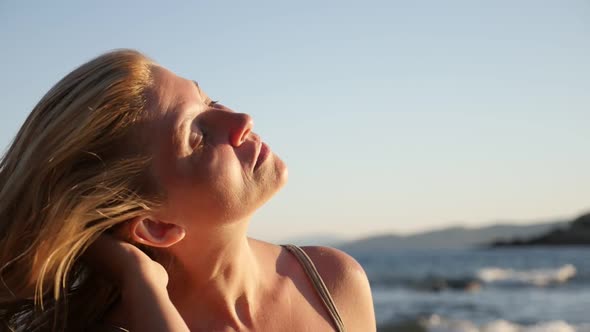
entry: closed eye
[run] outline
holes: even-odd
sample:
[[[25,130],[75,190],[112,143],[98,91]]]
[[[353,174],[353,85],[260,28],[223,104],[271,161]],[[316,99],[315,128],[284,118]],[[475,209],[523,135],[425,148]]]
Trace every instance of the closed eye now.
[[[206,142],[206,136],[204,132],[199,132],[191,130],[191,132],[189,136],[189,146],[194,150],[199,150],[201,149],[205,146]]]
[[[185,128],[187,128],[189,133],[188,136],[188,143],[191,150],[197,150],[202,149],[205,145],[207,141],[207,136],[201,125],[199,125],[197,118],[187,121],[188,123]]]

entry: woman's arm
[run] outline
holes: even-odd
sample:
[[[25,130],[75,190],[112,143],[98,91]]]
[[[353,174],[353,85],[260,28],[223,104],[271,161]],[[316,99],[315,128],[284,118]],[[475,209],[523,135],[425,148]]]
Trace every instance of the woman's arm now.
[[[155,286],[144,280],[138,280],[123,288],[121,306],[122,311],[128,313],[128,320],[125,327],[132,331],[143,331],[150,332],[162,331],[173,332],[190,331],[177,310],[170,300],[166,288]]]
[[[95,269],[120,286],[121,290],[121,301],[107,318],[110,322],[132,331],[159,332],[184,332],[189,330],[186,324],[170,300],[166,287],[168,282],[168,275],[164,268],[136,247],[130,244],[116,239],[108,235],[102,235],[98,240],[94,242],[85,254],[84,259]]]

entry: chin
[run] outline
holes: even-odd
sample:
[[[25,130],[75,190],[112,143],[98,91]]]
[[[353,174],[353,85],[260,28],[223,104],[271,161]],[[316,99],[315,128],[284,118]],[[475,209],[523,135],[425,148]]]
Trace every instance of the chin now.
[[[253,204],[256,210],[262,206],[267,202],[281,189],[285,186],[288,180],[288,169],[285,163],[280,159],[275,157],[274,169],[272,170],[267,178],[269,180],[266,184],[265,188],[260,193],[259,199],[257,203]]]
[[[277,164],[278,164],[275,169],[276,169],[277,179],[278,186],[277,191],[280,189],[287,183],[288,179],[288,170],[287,166],[281,159],[277,158]]]

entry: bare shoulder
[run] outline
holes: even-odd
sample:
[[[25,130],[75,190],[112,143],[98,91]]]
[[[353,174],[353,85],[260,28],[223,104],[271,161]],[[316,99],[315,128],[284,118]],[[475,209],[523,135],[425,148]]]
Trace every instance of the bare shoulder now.
[[[322,246],[306,246],[302,248],[313,261],[325,282],[331,280],[335,282],[343,281],[343,279],[361,279],[355,281],[363,281],[367,279],[365,272],[361,265],[351,256],[343,251],[335,248]]]
[[[331,247],[315,246],[301,247],[312,260],[332,296],[341,315],[347,331],[376,331],[376,326],[372,298],[369,282],[366,274],[363,268],[353,257],[342,251]]]

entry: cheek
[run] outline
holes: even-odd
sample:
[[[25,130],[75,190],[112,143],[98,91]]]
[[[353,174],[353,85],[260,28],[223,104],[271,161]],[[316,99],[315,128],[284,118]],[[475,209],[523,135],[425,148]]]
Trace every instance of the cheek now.
[[[198,223],[203,222],[220,222],[226,220],[233,220],[236,215],[244,209],[245,200],[243,195],[244,191],[241,183],[236,184],[235,171],[229,169],[217,168],[206,168],[209,170],[215,170],[215,172],[204,172],[195,177],[189,179],[181,185],[175,188],[171,188],[174,192],[175,197],[171,197],[171,206],[174,206],[177,215]]]
[[[207,154],[197,157],[192,157],[187,166],[183,168],[182,175],[179,180],[178,186],[182,188],[186,195],[190,196],[196,199],[202,199],[213,205],[217,205],[221,204],[224,206],[230,205],[232,200],[241,199],[246,189],[246,177],[237,159],[228,153],[217,153],[215,154]]]
[[[243,172],[237,160],[233,158],[229,151],[221,151],[209,152],[199,156],[194,156],[190,158],[190,162],[185,173],[187,178],[188,182],[198,185],[213,188],[218,187],[230,189],[232,185],[236,186],[243,182]]]

